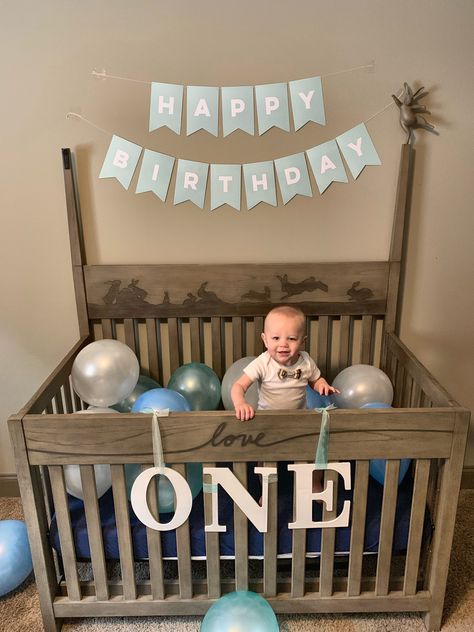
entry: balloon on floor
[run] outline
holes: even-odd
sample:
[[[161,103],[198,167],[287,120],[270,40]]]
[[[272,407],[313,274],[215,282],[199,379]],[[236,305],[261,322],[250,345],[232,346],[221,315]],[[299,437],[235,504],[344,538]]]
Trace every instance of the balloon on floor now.
[[[223,378],[221,388],[221,394],[223,405],[226,410],[233,410],[234,408],[230,394],[232,386],[235,382],[242,374],[244,369],[251,361],[255,359],[255,356],[247,356],[236,361],[228,368]],[[249,388],[245,394],[245,400],[255,409],[257,408],[258,398],[258,387],[255,381]]]
[[[201,624],[200,632],[278,632],[279,628],[275,613],[267,601],[259,595],[250,591],[236,591],[225,595],[216,601],[208,610]]]
[[[72,366],[71,377],[73,389],[84,402],[94,406],[107,407],[117,403],[130,395],[137,383],[139,375],[139,362],[132,350],[125,344],[113,339],[103,339],[91,343],[82,349],[76,357]]]
[[[112,406],[116,411],[124,413],[130,412],[134,404],[140,395],[150,390],[162,387],[159,383],[153,379],[145,375],[140,375],[137,383],[130,395]]]
[[[219,378],[213,370],[205,364],[197,362],[191,362],[178,367],[172,374],[168,383],[167,388],[182,394],[186,399],[194,411],[203,410],[214,410],[218,407],[221,396],[221,386]]]
[[[30,547],[25,523],[20,520],[0,520],[0,597],[10,592],[16,588],[29,576],[32,571],[32,561]]]
[[[356,364],[348,367],[340,372],[333,381],[332,385],[340,391],[332,396],[336,406],[340,408],[359,408],[368,403],[375,402],[379,402],[390,405],[393,400],[393,388],[389,378],[383,371],[376,367],[364,364]]]

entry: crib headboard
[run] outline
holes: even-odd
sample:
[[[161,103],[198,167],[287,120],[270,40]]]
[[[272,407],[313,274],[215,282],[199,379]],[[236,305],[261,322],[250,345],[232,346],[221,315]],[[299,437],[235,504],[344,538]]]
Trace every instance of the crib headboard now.
[[[315,355],[324,374],[331,378],[351,363],[379,364],[381,360],[383,331],[397,331],[402,257],[414,148],[406,143],[402,148],[390,254],[388,261],[328,263],[263,264],[123,265],[87,265],[82,235],[80,208],[70,149],[62,149],[74,279],[81,335],[122,339],[136,352],[145,371],[159,381],[165,382],[170,373],[185,361],[207,362],[221,378],[227,367],[238,358],[262,352],[260,335],[265,315],[272,306],[283,303],[296,304],[307,316],[307,349]]]

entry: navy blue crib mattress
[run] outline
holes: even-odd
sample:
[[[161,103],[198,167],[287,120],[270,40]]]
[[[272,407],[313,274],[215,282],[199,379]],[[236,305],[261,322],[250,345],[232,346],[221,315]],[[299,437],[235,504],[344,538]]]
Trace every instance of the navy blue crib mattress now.
[[[286,464],[280,462],[278,470],[278,558],[290,558],[292,549],[292,530],[288,528],[288,523],[293,521],[293,476],[286,469]],[[403,553],[407,547],[413,488],[413,479],[409,470],[398,488],[393,540],[393,553]],[[383,486],[369,476],[364,546],[364,553],[374,553],[378,552],[383,491]],[[112,489],[109,489],[99,500],[100,517],[106,559],[116,560],[120,559]],[[70,516],[77,560],[90,560],[90,551],[84,505],[80,499],[68,496]],[[228,531],[219,533],[221,559],[234,559],[233,502],[229,495],[219,486],[219,523],[226,525]],[[204,523],[203,491],[194,500],[189,519],[189,524],[192,559],[200,560],[206,558]],[[352,514],[352,490],[345,491],[340,477],[338,488],[337,513],[341,513],[344,501],[351,500],[351,510],[349,526],[336,528],[335,550],[337,554],[347,554],[350,549],[350,533]],[[143,560],[148,558],[146,527],[140,522],[129,503],[129,510],[133,547],[135,560]],[[264,534],[259,532],[249,521],[248,532],[248,542],[249,558],[263,559]],[[162,551],[163,559],[177,559],[176,537],[175,530],[161,531]],[[322,529],[307,529],[306,557],[316,557],[320,554]],[[260,478],[253,473],[253,464],[249,464],[247,489],[255,499],[259,499],[261,493]],[[60,555],[61,549],[56,518],[54,514],[50,526],[50,543]],[[429,538],[431,529],[429,514],[426,510],[423,531],[423,541]],[[322,505],[315,502],[313,506],[313,520],[318,521],[322,519]],[[173,514],[160,514],[160,521],[164,523],[171,520]],[[354,464],[352,464],[352,480],[354,481]]]

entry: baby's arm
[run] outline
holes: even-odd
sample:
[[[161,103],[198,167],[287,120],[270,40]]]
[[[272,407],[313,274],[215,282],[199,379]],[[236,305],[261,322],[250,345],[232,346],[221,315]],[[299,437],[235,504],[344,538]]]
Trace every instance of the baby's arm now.
[[[252,381],[244,372],[241,377],[234,383],[231,389],[231,397],[236,413],[236,418],[242,421],[246,421],[252,419],[254,416],[254,410],[252,406],[248,404],[244,397],[246,392],[252,383]]]
[[[328,384],[328,382],[322,377],[320,377],[316,380],[308,382],[310,387],[321,395],[325,395],[326,396],[331,393],[339,393],[340,391],[332,386]]]

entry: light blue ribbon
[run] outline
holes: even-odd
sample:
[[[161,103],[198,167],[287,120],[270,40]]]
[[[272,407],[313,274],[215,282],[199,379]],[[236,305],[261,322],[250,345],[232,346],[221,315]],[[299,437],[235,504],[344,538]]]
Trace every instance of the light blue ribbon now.
[[[336,408],[335,404],[331,404],[327,407],[315,408],[314,410],[322,414],[321,424],[318,442],[315,455],[315,466],[318,470],[327,468],[328,460],[329,432],[330,415],[328,411]]]
[[[217,493],[218,489],[218,485],[217,484],[209,483],[203,483],[203,493]]]
[[[162,409],[144,408],[139,412],[146,413],[153,413],[152,424],[153,457],[155,467],[162,469],[166,467],[164,459],[161,434],[158,421],[158,417],[169,417],[169,409]]]

